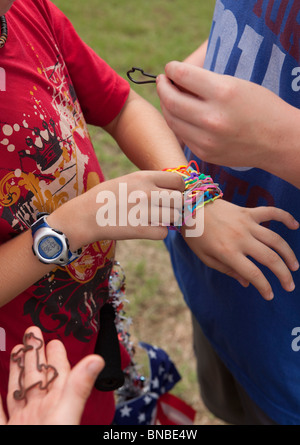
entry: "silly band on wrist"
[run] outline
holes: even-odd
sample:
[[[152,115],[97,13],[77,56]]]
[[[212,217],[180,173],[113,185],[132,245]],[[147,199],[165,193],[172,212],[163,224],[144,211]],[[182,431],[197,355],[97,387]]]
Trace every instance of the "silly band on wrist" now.
[[[170,168],[164,169],[164,171],[177,173],[183,177],[185,184],[185,189],[183,193],[184,197],[184,205],[182,219],[182,226],[186,224],[188,219],[192,218],[199,209],[209,203],[223,197],[223,193],[219,187],[219,184],[215,183],[211,177],[200,173],[199,168],[196,161],[192,160],[188,165],[182,165],[176,168]],[[171,226],[170,229],[180,231],[180,226]]]

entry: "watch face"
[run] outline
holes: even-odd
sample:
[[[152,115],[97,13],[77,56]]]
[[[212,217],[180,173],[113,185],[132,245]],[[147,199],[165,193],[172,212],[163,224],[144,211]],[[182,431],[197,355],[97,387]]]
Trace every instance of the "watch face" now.
[[[41,241],[39,245],[39,251],[43,258],[52,259],[56,257],[61,253],[62,249],[62,245],[59,239],[57,239],[51,236],[48,236]]]

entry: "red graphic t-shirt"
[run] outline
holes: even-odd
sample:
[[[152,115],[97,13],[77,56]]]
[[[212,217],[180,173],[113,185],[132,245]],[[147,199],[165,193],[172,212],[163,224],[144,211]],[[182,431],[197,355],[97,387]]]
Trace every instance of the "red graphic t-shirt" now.
[[[0,54],[0,66],[5,74],[6,90],[0,92],[0,244],[28,229],[34,221],[38,211],[52,212],[65,202],[83,193],[104,179],[89,136],[86,123],[103,127],[113,120],[121,110],[128,96],[129,90],[128,83],[120,77],[81,40],[66,17],[48,0],[17,0],[6,15],[9,33],[7,42]],[[6,331],[6,352],[0,352],[0,385],[3,399],[6,395],[10,349],[16,344],[20,343],[25,329],[34,324],[42,328],[46,341],[58,337],[65,343],[72,366],[85,355],[93,352],[99,327],[99,311],[108,296],[108,279],[114,256],[114,243],[110,241],[100,241],[86,248],[83,255],[75,262],[65,268],[57,268],[11,302],[0,309],[0,325]],[[83,423],[94,424],[106,424],[112,421],[114,410],[113,396],[93,390],[83,417]]]

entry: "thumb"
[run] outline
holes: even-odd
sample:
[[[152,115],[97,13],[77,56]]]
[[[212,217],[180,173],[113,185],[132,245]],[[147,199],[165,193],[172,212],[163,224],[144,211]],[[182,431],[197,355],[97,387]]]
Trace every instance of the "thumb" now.
[[[105,365],[103,358],[97,355],[89,355],[76,364],[71,371],[66,383],[62,398],[62,403],[67,411],[63,411],[69,413],[69,420],[68,424],[79,424],[86,403],[99,373],[101,372]]]

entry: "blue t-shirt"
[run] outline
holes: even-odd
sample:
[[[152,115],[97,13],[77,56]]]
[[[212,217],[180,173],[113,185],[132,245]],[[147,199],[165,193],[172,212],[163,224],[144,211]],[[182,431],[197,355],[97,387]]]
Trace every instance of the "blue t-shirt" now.
[[[266,302],[253,286],[245,289],[233,279],[205,266],[192,252],[178,233],[170,232],[166,241],[170,253],[176,277],[189,307],[200,323],[205,333],[226,365],[252,398],[275,422],[286,425],[300,423],[300,326],[300,272],[294,273],[296,289],[292,294],[283,290],[278,280],[269,269],[259,265],[271,284],[275,295],[274,301]],[[217,0],[204,68],[223,74],[231,75],[260,84],[271,90],[293,106],[300,107],[300,0]],[[297,188],[266,172],[258,169],[221,167],[199,161],[186,147],[187,158],[198,160],[202,172],[211,175],[221,186],[225,199],[239,205],[250,207],[272,205],[288,211],[300,222],[300,193]],[[300,231],[290,231],[282,223],[271,222],[269,228],[280,234],[289,244],[300,259]]]

